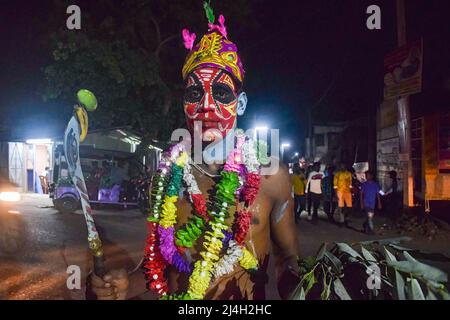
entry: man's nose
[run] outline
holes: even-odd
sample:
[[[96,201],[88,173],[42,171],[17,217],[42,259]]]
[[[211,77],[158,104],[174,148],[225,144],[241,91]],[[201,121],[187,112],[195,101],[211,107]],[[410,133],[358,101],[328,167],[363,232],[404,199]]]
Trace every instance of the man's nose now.
[[[204,112],[209,112],[214,111],[215,108],[214,101],[211,96],[207,91],[204,95],[203,99],[201,102],[201,111]]]

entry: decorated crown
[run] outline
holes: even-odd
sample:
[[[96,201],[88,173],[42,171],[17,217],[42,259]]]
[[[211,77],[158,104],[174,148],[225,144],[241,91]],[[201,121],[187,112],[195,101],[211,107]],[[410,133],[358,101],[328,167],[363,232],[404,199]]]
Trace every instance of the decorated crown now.
[[[187,29],[183,29],[182,33],[186,49],[190,50],[183,66],[182,73],[184,81],[188,74],[197,68],[206,67],[213,67],[222,69],[232,74],[242,85],[244,77],[244,69],[240,58],[237,51],[237,46],[227,38],[227,31],[225,25],[225,19],[223,15],[220,15],[218,20],[219,24],[214,24],[214,16],[209,5],[205,1],[205,10],[209,21],[208,26],[208,31],[194,47],[196,36],[193,32],[192,35]]]

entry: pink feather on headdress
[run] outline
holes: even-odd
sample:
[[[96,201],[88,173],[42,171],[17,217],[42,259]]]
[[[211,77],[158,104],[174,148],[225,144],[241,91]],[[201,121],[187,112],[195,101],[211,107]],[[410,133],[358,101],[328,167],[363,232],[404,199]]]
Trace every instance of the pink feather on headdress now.
[[[185,48],[189,50],[192,50],[196,38],[196,34],[194,33],[191,34],[188,29],[183,29],[182,32],[184,43]]]
[[[210,31],[217,30],[226,38],[227,38],[227,32],[225,24],[225,19],[223,15],[221,14],[218,19],[219,23],[219,25],[211,24],[213,23],[208,23],[208,26]]]

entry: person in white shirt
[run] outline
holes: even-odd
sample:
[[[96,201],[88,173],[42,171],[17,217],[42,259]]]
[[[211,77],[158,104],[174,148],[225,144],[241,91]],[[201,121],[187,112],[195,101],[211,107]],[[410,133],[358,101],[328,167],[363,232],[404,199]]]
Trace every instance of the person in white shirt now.
[[[306,193],[308,193],[312,203],[313,212],[311,217],[311,205],[308,209],[308,220],[312,221],[313,223],[317,223],[318,219],[318,211],[320,203],[322,196],[322,179],[324,175],[320,170],[320,163],[316,162],[313,166],[312,171],[309,173],[306,188]]]

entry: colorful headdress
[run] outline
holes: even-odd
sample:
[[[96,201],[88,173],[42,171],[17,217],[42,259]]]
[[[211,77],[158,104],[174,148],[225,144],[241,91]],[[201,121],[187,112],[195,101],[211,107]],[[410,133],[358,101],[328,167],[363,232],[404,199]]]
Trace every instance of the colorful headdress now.
[[[205,10],[209,21],[208,26],[208,31],[194,47],[196,36],[193,32],[192,35],[187,29],[183,29],[182,33],[186,49],[190,50],[183,66],[182,73],[184,81],[188,74],[197,68],[206,67],[213,67],[222,69],[232,74],[242,85],[244,77],[244,69],[240,58],[237,51],[237,46],[227,38],[227,31],[225,25],[225,19],[223,15],[219,16],[218,25],[214,24],[214,16],[208,3],[205,2]]]

